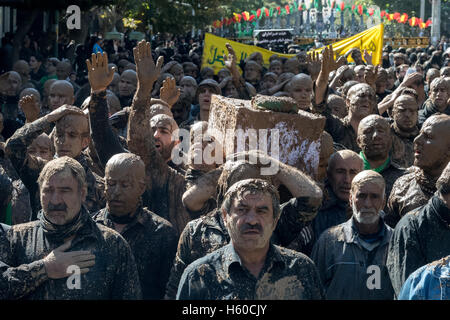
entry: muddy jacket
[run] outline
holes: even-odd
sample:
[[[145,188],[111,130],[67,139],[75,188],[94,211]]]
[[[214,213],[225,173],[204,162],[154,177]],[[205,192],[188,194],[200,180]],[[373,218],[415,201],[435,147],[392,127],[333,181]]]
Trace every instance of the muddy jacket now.
[[[145,208],[140,207],[137,211],[134,220],[125,227],[121,234],[128,242],[134,255],[138,271],[144,299],[163,299],[166,287],[176,250],[177,240],[176,232],[168,221],[165,220]],[[95,214],[93,218],[96,222],[108,227],[114,229],[114,224],[108,217],[107,209],[105,208]]]
[[[230,242],[230,237],[223,221],[220,210],[216,209],[208,214],[197,219],[190,221],[185,228],[179,239],[177,251],[167,287],[166,298],[174,300],[179,282],[184,270],[189,264],[202,257],[226,245]],[[317,212],[317,208],[308,204],[308,198],[299,197],[292,199],[281,206],[280,218],[276,228],[272,236],[271,242],[285,247],[292,243],[298,236],[304,227],[309,225]],[[297,247],[297,250],[302,249]]]
[[[423,123],[431,116],[436,113],[439,112],[437,108],[435,106],[429,98],[428,100],[424,102],[423,108],[419,110],[418,119],[419,127],[422,127]],[[447,104],[447,107],[443,113],[449,115],[450,115],[450,108]]]
[[[391,130],[393,139],[392,148],[392,160],[399,165],[404,168],[408,168],[413,165],[414,161],[414,146],[413,142],[415,138],[419,132],[418,128],[411,132],[404,132],[396,127],[394,122],[391,126]]]
[[[318,268],[320,276],[326,292],[326,299],[377,300],[381,299],[385,300],[394,299],[394,293],[386,266],[387,250],[392,233],[392,229],[385,225],[381,218],[380,223],[382,224],[378,241],[370,244],[362,239],[354,223],[353,219],[349,219],[347,222],[331,228],[325,231],[320,237],[313,250],[312,258]],[[376,287],[369,288],[368,284],[374,284]]]
[[[27,148],[33,141],[37,137],[44,132],[49,132],[53,128],[53,124],[47,121],[46,118],[41,118],[31,123],[27,124],[18,130],[7,142],[5,150],[7,154],[28,190],[30,191],[30,199],[33,211],[31,220],[35,220],[37,216],[37,212],[40,208],[39,191],[37,183],[37,179],[41,170],[44,166],[45,162],[36,161],[27,156]],[[103,194],[104,184],[101,177],[92,172],[90,166],[91,162],[88,157],[85,151],[74,159],[82,165],[86,172],[86,176],[88,192],[85,204],[90,211],[94,212],[99,210],[105,206],[105,202]]]
[[[316,217],[312,220],[312,225],[314,233],[314,238],[316,242],[322,233],[322,232],[329,228],[340,224],[345,222],[350,218],[352,214],[350,209],[348,203],[339,199],[333,191],[331,187],[328,184],[326,187],[326,192],[327,196],[324,199]]]
[[[450,210],[436,194],[430,199],[426,205],[419,209],[417,209],[403,217],[397,225],[389,245],[389,251],[387,264],[392,283],[396,293],[398,295],[403,284],[411,273],[423,266],[429,263],[442,258],[450,254]]]
[[[152,211],[170,222],[177,231],[177,234],[181,234],[185,226],[191,218],[182,203],[182,196],[185,190],[185,182],[184,175],[169,167],[162,158],[154,143],[153,132],[150,125],[149,115],[146,111],[150,102],[150,97],[145,102],[134,98],[128,122],[128,136],[127,140],[129,151],[140,156],[144,162],[146,167],[147,185],[147,195],[149,196],[144,198],[144,206],[146,206]],[[124,149],[109,125],[108,118],[106,98],[106,92],[96,94],[92,94],[89,106],[91,129],[95,147],[99,158],[102,163],[106,164],[110,157],[117,153],[128,152],[128,150]]]
[[[398,299],[401,300],[450,300],[450,256],[449,256],[433,262],[420,268],[410,275],[404,284]]]
[[[24,288],[19,286],[20,294],[27,299],[36,300],[46,300],[61,299],[65,300],[98,299],[138,299],[142,297],[135,261],[129,245],[118,233],[111,229],[96,223],[88,216],[86,221],[76,233],[69,251],[86,250],[91,251],[95,256],[95,266],[89,268],[89,272],[81,275],[80,284],[80,289],[69,289],[67,285],[67,279],[48,279],[42,259],[63,243],[50,240],[46,235],[40,221],[35,221],[13,226],[7,233],[8,241],[3,241],[0,248],[0,261],[11,267],[24,269],[28,271],[18,275],[25,277],[24,283],[30,285]]]
[[[408,169],[408,173],[399,178],[394,184],[387,203],[389,209],[385,218],[386,223],[394,229],[400,219],[409,212],[427,203],[427,202],[436,190],[435,185],[435,181],[430,181],[426,186],[416,178],[416,171],[420,169],[416,167],[412,167]]]
[[[326,104],[321,104],[317,105],[313,104],[312,110],[314,113],[322,115],[326,117],[326,122],[324,130],[328,132],[332,137],[334,142],[344,146],[349,149],[357,153],[359,153],[361,150],[356,141],[357,134],[351,125],[349,117],[347,116],[343,119],[341,119],[332,114],[331,108]]]
[[[270,245],[264,265],[258,278],[252,275],[243,265],[232,244],[228,245],[190,264],[183,273],[177,295],[177,300],[244,300],[248,299],[255,300],[289,300],[302,300],[323,299],[322,289],[317,270],[312,261],[303,254],[287,249],[276,246]]]

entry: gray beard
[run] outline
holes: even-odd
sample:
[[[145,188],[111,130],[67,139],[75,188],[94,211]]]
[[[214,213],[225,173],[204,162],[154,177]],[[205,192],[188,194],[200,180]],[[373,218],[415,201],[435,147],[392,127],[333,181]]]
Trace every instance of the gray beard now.
[[[356,207],[354,203],[354,201],[351,201],[353,216],[358,223],[363,224],[373,224],[377,222],[379,220],[380,216],[380,212],[377,213],[379,214],[374,214],[370,215],[364,214],[364,215],[359,212]]]

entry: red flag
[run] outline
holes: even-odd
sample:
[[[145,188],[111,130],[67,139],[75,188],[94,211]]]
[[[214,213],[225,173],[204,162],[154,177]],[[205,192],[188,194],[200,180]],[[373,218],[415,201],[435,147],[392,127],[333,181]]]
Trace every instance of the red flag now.
[[[429,27],[432,23],[432,20],[430,19],[426,21],[428,22],[425,23],[425,27]]]
[[[257,18],[260,18],[261,14],[261,9],[258,9],[257,12]]]
[[[384,10],[380,12],[380,16],[381,18],[387,15],[385,10]]]
[[[397,20],[400,18],[400,13],[399,12],[395,12],[393,17],[396,21]]]
[[[269,16],[270,12],[269,14],[269,9],[267,8],[264,9],[266,17],[270,17]]]
[[[368,12],[371,17],[374,13],[374,9],[373,8],[369,8],[368,11]]]
[[[362,5],[358,5],[357,9],[360,16],[361,15],[363,14],[363,6]]]
[[[343,12],[345,8],[345,3],[343,2],[341,2],[340,6],[341,12]]]
[[[290,14],[290,6],[289,5],[285,5],[286,13],[289,14]]]
[[[357,6],[353,5],[352,4],[352,9],[350,10],[355,11],[355,7]]]

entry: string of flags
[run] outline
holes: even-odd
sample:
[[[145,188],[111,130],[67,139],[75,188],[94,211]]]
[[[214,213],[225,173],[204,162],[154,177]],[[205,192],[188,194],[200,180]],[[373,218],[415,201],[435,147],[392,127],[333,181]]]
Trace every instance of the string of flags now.
[[[211,24],[215,28],[220,28],[224,26],[228,26],[234,23],[251,22],[265,18],[270,18],[278,16],[285,16],[294,13],[315,8],[319,9],[319,0],[315,0],[310,2],[309,6],[303,3],[300,5],[296,2],[291,3],[283,6],[271,7],[263,7],[256,10],[244,11],[240,13],[233,13],[233,17],[226,18],[226,17],[221,20],[216,20]],[[410,18],[406,12],[402,14],[399,12],[390,13],[389,10],[381,10],[372,8],[368,8],[365,4],[352,5],[341,2],[340,5],[336,5],[336,1],[332,0],[327,0],[329,7],[337,12],[342,12],[349,11],[358,15],[377,16],[381,19],[405,24],[408,22],[411,27],[418,27],[422,29],[428,28],[433,22],[429,18],[426,22],[419,18],[415,17]]]

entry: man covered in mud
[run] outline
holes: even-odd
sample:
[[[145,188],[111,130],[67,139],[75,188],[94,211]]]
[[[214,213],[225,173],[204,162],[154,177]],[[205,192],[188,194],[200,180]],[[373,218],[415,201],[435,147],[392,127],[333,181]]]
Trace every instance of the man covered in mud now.
[[[194,261],[228,244],[230,240],[230,236],[224,222],[220,208],[226,192],[230,186],[242,180],[252,178],[265,179],[278,187],[282,185],[287,189],[289,196],[284,196],[288,201],[282,204],[280,208],[281,212],[278,224],[272,238],[272,242],[286,247],[291,244],[294,240],[298,240],[295,251],[303,251],[301,246],[306,247],[311,239],[297,239],[307,235],[300,232],[309,226],[310,222],[315,216],[322,199],[322,193],[318,185],[311,179],[300,171],[260,152],[252,152],[236,154],[234,158],[228,160],[222,168],[212,170],[198,178],[190,187],[183,196],[183,200],[186,206],[192,210],[196,209],[202,211],[203,216],[188,223],[180,237],[177,252],[167,288],[166,298],[174,299],[182,273],[187,266]],[[203,208],[211,197],[217,198],[217,208],[207,213]],[[262,174],[264,167],[262,163],[278,169],[276,173],[269,175]],[[245,158],[253,154],[257,160],[255,165]]]
[[[121,153],[115,155],[108,161],[105,171],[105,181],[106,207],[95,214],[93,218],[96,222],[113,229],[120,233],[128,242],[135,258],[138,271],[144,299],[163,299],[166,286],[176,250],[177,240],[176,232],[169,222],[153,213],[143,206],[141,197],[145,190],[145,165],[139,157],[131,153]]]
[[[429,263],[448,256],[450,252],[450,162],[443,171],[436,183],[437,192],[433,195],[425,205],[412,211],[404,216],[397,225],[390,242],[387,260],[387,265],[394,289],[397,295],[399,294],[402,286],[410,274],[419,268]]]
[[[89,123],[85,114],[78,108],[73,106],[63,105],[50,113],[20,128],[7,142],[5,150],[28,189],[35,191],[30,197],[37,198],[37,190],[36,181],[40,171],[45,164],[42,158],[34,156],[26,151],[28,146],[32,145],[33,141],[44,132],[50,132],[54,126],[53,140],[55,151],[55,157],[68,156],[78,161],[85,169],[88,186],[88,193],[85,204],[91,212],[97,211],[104,207],[103,184],[101,178],[92,171],[90,159],[85,150],[89,143],[90,138],[89,131]],[[31,220],[36,220],[36,210],[34,210]]]
[[[365,170],[356,175],[353,180],[349,199],[354,216],[346,222],[325,231],[314,246],[312,257],[319,271],[321,279],[326,291],[326,299],[341,299],[388,300],[393,299],[394,293],[386,267],[386,259],[389,242],[393,231],[386,225],[381,217],[381,212],[386,200],[384,178],[378,173],[371,170]]]
[[[399,96],[394,103],[392,111],[392,117],[394,121],[391,125],[391,130],[393,134],[393,160],[401,166],[407,168],[414,164],[414,139],[419,134],[418,121],[418,106],[417,99],[413,96],[404,94]]]
[[[24,291],[20,295],[32,300],[53,299],[141,299],[141,289],[133,255],[127,242],[116,232],[111,229],[95,223],[90,216],[83,203],[87,194],[86,175],[84,168],[74,159],[67,157],[61,157],[47,163],[41,172],[38,180],[42,210],[39,220],[24,224],[13,225],[7,234],[7,241],[1,240],[0,261],[14,269],[24,265],[31,271],[26,282],[30,287],[16,289]],[[75,269],[82,273],[74,283],[79,289],[70,288],[64,278]]]
[[[395,227],[398,221],[407,213],[421,206],[426,204],[436,191],[436,182],[447,164],[450,160],[450,141],[448,138],[450,134],[450,116],[442,114],[438,115],[434,115],[427,119],[423,125],[418,136],[414,139],[414,166],[409,168],[406,174],[401,177],[394,183],[388,202],[388,210],[386,218],[386,223],[392,227]]]
[[[181,300],[252,299],[296,299],[300,300],[323,299],[322,289],[317,271],[311,260],[303,254],[271,244],[270,239],[280,216],[279,196],[276,188],[265,180],[257,179],[246,179],[232,185],[225,195],[221,208],[222,217],[231,239],[231,243],[212,253],[192,263],[185,269],[178,288],[177,299]]]
[[[373,170],[381,174],[384,179],[386,187],[386,197],[389,197],[393,184],[398,178],[404,174],[404,170],[396,164],[392,162],[390,152],[392,145],[392,137],[390,125],[387,119],[377,115],[369,115],[360,121],[358,128],[358,133],[357,140],[358,144],[361,149],[360,155],[364,163],[364,170]]]

